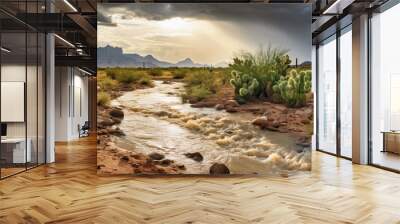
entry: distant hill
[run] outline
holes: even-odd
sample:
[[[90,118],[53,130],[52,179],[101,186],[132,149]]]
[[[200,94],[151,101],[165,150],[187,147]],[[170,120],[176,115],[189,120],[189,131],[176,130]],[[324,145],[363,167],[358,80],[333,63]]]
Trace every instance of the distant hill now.
[[[122,48],[117,47],[113,47],[108,45],[105,47],[101,47],[97,48],[97,61],[98,67],[144,67],[148,68],[157,67],[203,67],[206,65],[195,63],[189,58],[183,60],[176,63],[172,63],[158,60],[153,55],[142,56],[138,54],[124,54]]]
[[[311,67],[312,64],[311,61],[306,61],[302,63],[298,66],[303,67]]]

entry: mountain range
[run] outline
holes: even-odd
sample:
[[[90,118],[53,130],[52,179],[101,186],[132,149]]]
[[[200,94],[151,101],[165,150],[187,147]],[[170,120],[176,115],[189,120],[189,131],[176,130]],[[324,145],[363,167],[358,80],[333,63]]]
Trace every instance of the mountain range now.
[[[157,59],[152,55],[142,56],[138,54],[129,54],[123,53],[122,48],[114,47],[108,45],[105,47],[101,47],[97,48],[97,61],[98,67],[144,67],[148,68],[157,67],[204,67],[208,65],[206,65],[193,62],[192,59],[188,58],[185,59],[176,63],[167,62],[165,61],[161,61]]]

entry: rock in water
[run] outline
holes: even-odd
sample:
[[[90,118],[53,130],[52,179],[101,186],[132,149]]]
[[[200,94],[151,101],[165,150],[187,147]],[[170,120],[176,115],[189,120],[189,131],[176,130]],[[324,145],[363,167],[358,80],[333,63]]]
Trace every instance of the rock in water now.
[[[126,161],[125,162],[129,161],[129,157],[127,156],[123,156],[119,159],[122,161]]]
[[[149,157],[153,160],[161,160],[165,158],[165,156],[159,153],[154,152],[154,153],[149,154]]]
[[[172,164],[173,163],[175,162],[173,160],[165,159],[161,161],[161,165],[164,166],[168,166]]]
[[[107,129],[108,133],[113,135],[121,137],[126,135],[125,134],[120,128],[119,130],[119,127],[115,128],[116,129],[112,128],[109,128]]]
[[[196,153],[188,153],[184,154],[185,156],[192,159],[197,162],[199,162],[203,161],[203,156],[198,152],[194,152]]]
[[[122,110],[115,108],[113,109],[108,113],[113,117],[122,118],[124,117],[124,114]]]
[[[226,106],[225,111],[229,113],[235,113],[239,111],[235,108],[233,107],[232,107],[227,107]]]
[[[264,128],[268,126],[269,124],[269,122],[267,118],[265,117],[259,117],[261,118],[257,118],[254,120],[252,122],[253,125],[258,126],[261,128]]]
[[[215,104],[215,109],[218,110],[223,110],[225,108],[223,104],[217,104],[216,106]]]
[[[219,163],[214,163],[210,168],[209,173],[212,175],[226,174],[230,174],[230,171],[226,165]]]
[[[112,119],[107,118],[99,122],[99,126],[102,127],[106,127],[114,125],[116,122]]]

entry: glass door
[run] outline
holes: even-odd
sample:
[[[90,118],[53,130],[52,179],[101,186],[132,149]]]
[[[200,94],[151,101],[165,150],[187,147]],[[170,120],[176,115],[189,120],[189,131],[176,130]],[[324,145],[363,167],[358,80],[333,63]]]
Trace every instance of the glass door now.
[[[337,93],[336,82],[337,73],[336,68],[336,60],[337,62],[336,54],[337,50],[336,43],[336,34],[319,45],[318,50],[317,64],[318,68],[317,99],[317,112],[318,110],[317,123],[317,149],[323,151],[334,154],[336,154],[337,147],[336,142],[337,137],[336,112],[336,97]]]
[[[399,63],[400,41],[400,33],[398,29],[398,23],[400,20],[400,3],[382,12],[374,14],[371,20],[371,63],[370,104],[370,139],[372,143],[370,150],[370,162],[374,165],[394,170],[400,171],[400,102],[399,98],[400,94],[400,68]]]

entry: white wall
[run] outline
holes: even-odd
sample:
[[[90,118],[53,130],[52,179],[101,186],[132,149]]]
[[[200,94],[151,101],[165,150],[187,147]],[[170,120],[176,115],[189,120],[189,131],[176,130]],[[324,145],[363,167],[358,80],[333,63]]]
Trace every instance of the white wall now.
[[[78,69],[70,67],[56,67],[55,98],[55,141],[70,141],[79,138],[78,125],[82,126],[88,119],[88,78],[81,72]]]

